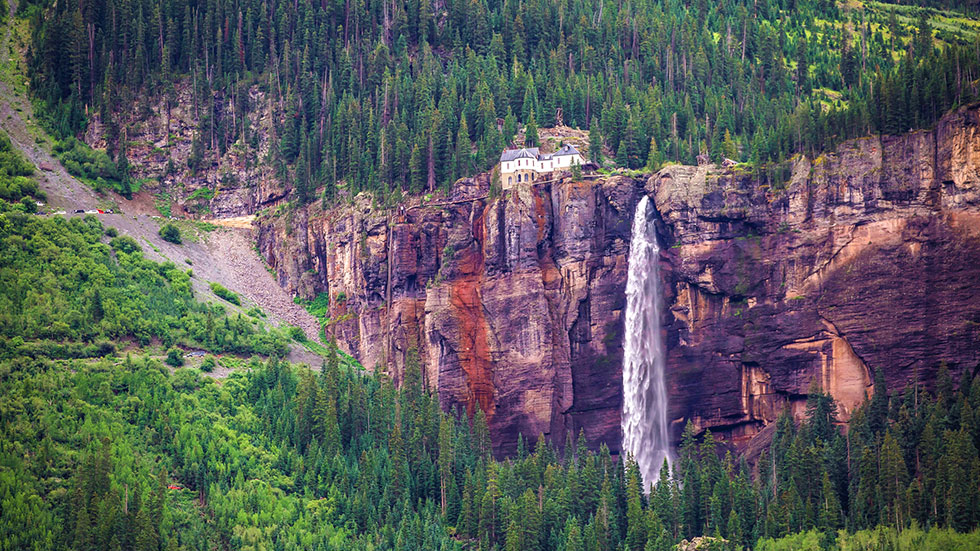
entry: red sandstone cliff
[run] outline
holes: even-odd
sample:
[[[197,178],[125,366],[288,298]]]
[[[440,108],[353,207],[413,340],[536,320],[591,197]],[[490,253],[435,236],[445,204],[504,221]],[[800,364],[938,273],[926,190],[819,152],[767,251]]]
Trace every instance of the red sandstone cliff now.
[[[531,438],[542,432],[562,442],[566,430],[584,430],[591,443],[606,442],[615,452],[620,442],[622,322],[631,218],[641,193],[651,193],[658,208],[666,305],[667,381],[675,432],[689,419],[744,446],[788,404],[798,409],[813,378],[835,396],[845,419],[870,388],[873,368],[882,367],[892,390],[916,378],[928,381],[942,361],[957,371],[976,369],[980,363],[980,113],[975,106],[947,116],[935,129],[897,138],[858,139],[814,160],[795,160],[788,180],[776,182],[732,168],[671,166],[646,179],[616,177],[585,182],[566,181],[515,190],[493,200],[486,197],[487,182],[460,181],[451,196],[435,205],[379,210],[364,196],[324,213],[319,206],[259,220],[259,249],[288,290],[307,297],[326,291],[332,296],[330,330],[365,366],[389,369],[397,378],[410,348],[420,351],[428,383],[437,389],[443,406],[486,409],[497,452],[513,451],[519,432]]]
[[[286,288],[306,296],[325,291],[332,297],[330,329],[344,347],[370,368],[385,367],[398,377],[409,349],[417,349],[421,355],[428,383],[437,389],[444,407],[460,406],[472,412],[477,403],[487,412],[497,451],[514,450],[519,431],[534,439],[539,432],[562,438],[566,430],[584,430],[591,441],[604,441],[618,449],[622,342],[620,320],[623,307],[629,234],[633,209],[643,190],[643,181],[618,177],[591,183],[566,182],[522,189],[494,199],[486,199],[487,183],[461,182],[453,196],[434,206],[416,206],[384,212],[371,209],[363,196],[349,206],[322,213],[318,205],[284,219],[260,219],[259,248]]]

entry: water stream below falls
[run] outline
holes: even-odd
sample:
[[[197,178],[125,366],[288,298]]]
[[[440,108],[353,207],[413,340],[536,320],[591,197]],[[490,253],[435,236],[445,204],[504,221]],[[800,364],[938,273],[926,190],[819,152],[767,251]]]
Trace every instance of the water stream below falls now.
[[[667,397],[664,379],[665,362],[661,323],[662,300],[659,267],[659,251],[649,198],[645,195],[638,204],[633,222],[629,256],[627,288],[627,306],[625,324],[625,343],[623,373],[623,391],[624,395],[622,416],[623,450],[633,456],[637,462],[646,488],[659,477],[659,472],[665,458],[672,462],[667,417]]]

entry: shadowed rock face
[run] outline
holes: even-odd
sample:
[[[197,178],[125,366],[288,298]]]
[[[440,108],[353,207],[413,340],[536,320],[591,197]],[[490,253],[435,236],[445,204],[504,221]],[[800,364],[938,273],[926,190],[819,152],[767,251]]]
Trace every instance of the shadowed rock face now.
[[[259,249],[287,290],[307,298],[324,291],[332,296],[330,333],[368,368],[383,368],[399,379],[409,350],[418,350],[428,384],[437,389],[443,407],[486,410],[497,454],[513,452],[519,432],[532,439],[541,432],[562,443],[566,432],[583,430],[592,445],[604,442],[615,452],[620,445],[622,330],[631,217],[643,192],[656,199],[665,295],[665,333],[670,411],[676,438],[688,418],[743,449],[788,404],[799,414],[812,380],[833,394],[845,420],[871,389],[872,370],[883,368],[890,390],[916,379],[930,381],[942,361],[958,373],[980,365],[980,123],[975,107],[951,114],[932,131],[894,138],[856,140],[814,160],[797,159],[779,180],[731,168],[671,166],[646,179],[615,177],[585,182],[566,181],[518,188],[494,199],[487,198],[487,180],[461,180],[442,203],[381,211],[360,196],[350,205],[324,212],[318,204],[284,217],[259,219]]]
[[[977,107],[949,115],[934,131],[893,138],[854,140],[817,159],[796,161],[786,183],[708,167],[668,167],[647,181],[664,221],[664,237],[672,246],[665,255],[670,312],[667,316],[668,382],[676,437],[687,420],[725,436],[735,445],[745,445],[788,404],[800,416],[810,382],[815,380],[835,397],[844,420],[871,390],[874,369],[883,369],[889,389],[896,390],[917,379],[929,384],[942,361],[956,373],[980,367],[980,130]]]

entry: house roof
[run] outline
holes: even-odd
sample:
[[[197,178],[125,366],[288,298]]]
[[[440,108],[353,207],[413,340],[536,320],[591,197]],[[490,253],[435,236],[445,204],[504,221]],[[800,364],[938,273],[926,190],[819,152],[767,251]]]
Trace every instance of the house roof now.
[[[580,155],[579,151],[572,145],[567,144],[552,155],[556,157],[561,156]]]
[[[500,157],[500,162],[511,161],[520,158],[528,158],[537,159],[539,154],[539,148],[533,148],[509,149],[503,151]]]

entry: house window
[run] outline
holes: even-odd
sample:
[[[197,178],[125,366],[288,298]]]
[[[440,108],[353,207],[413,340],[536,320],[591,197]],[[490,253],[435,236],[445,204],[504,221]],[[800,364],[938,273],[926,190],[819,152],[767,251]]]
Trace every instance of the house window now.
[[[508,186],[512,185],[513,181],[512,183],[513,178],[512,177],[508,177]]]

